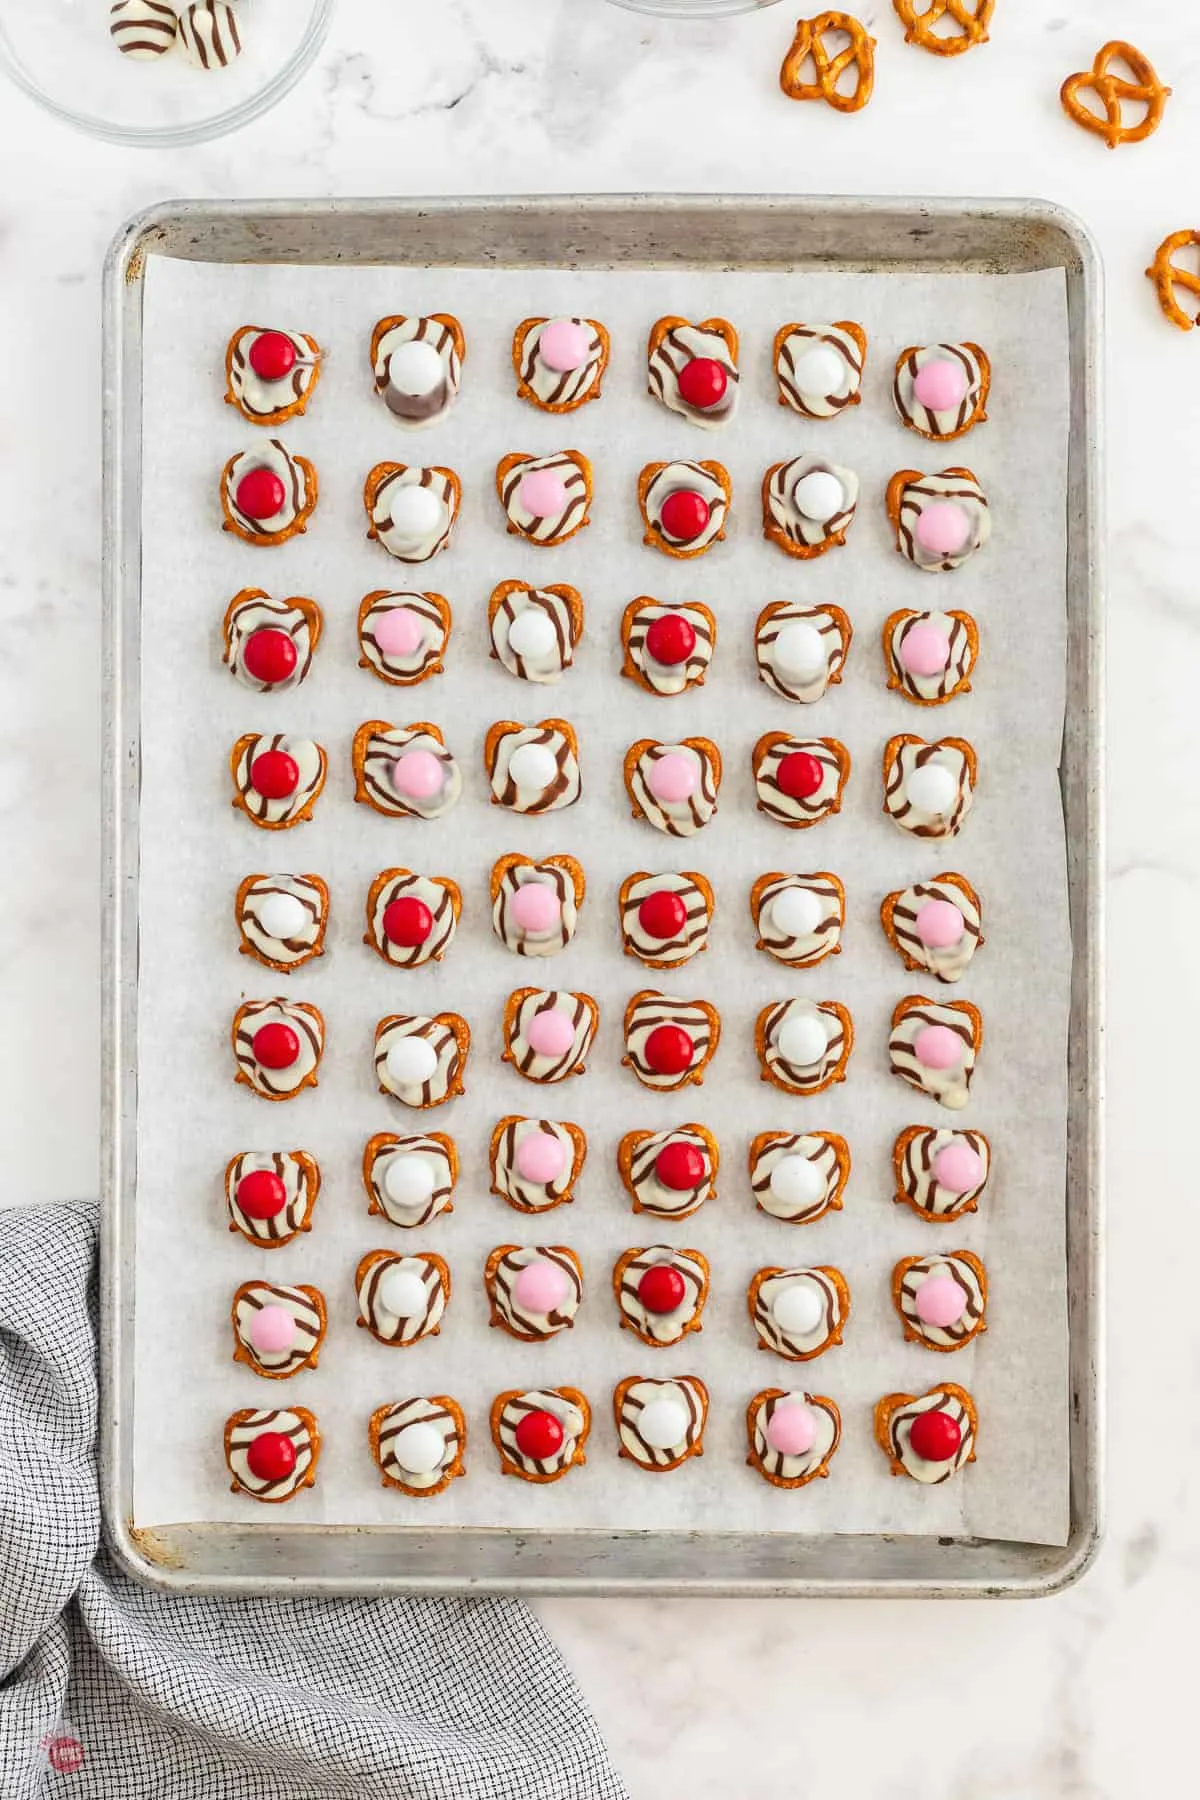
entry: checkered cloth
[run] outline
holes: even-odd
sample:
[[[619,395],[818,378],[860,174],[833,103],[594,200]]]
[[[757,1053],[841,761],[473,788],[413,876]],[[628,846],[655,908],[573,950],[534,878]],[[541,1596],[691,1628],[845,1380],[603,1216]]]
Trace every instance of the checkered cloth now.
[[[0,1213],[0,1789],[5,1800],[58,1796],[104,1800],[452,1800],[628,1800],[566,1666],[532,1614],[520,1603],[497,1600],[205,1600],[164,1596],[126,1580],[102,1548],[95,1461],[94,1208],[20,1208]]]

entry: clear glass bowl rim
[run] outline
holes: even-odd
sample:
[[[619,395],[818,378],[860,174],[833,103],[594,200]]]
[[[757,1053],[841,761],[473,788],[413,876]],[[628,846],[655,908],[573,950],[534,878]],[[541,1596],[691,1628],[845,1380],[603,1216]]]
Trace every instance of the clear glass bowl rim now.
[[[777,0],[610,0],[614,4],[643,14],[680,19],[700,19],[741,14],[764,9],[777,3]]]
[[[0,69],[30,98],[57,119],[97,139],[115,144],[149,147],[189,146],[239,130],[274,107],[295,85],[315,60],[331,24],[336,0],[313,0],[312,11],[304,36],[287,62],[256,94],[217,114],[181,125],[134,126],[118,124],[89,113],[78,112],[56,101],[28,72],[11,46],[4,23],[0,19]]]

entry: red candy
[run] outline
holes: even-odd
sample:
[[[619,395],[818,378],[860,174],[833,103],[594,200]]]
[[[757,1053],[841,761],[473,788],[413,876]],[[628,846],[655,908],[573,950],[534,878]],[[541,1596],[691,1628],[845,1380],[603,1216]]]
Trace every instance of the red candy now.
[[[714,359],[698,357],[685,364],[678,376],[678,385],[681,396],[687,404],[699,410],[707,410],[718,404],[724,397],[727,386],[727,374],[723,365]]]
[[[252,1048],[256,1062],[263,1068],[274,1070],[287,1069],[295,1064],[300,1054],[300,1041],[295,1029],[281,1022],[271,1022],[260,1028],[253,1037]]]
[[[638,1285],[638,1298],[647,1311],[656,1314],[665,1314],[675,1311],[683,1302],[686,1292],[686,1285],[683,1276],[677,1268],[669,1264],[658,1264],[646,1270]]]
[[[564,1431],[560,1421],[551,1411],[539,1410],[524,1414],[515,1431],[516,1446],[524,1456],[536,1461],[548,1460],[561,1450],[564,1440]]]
[[[709,523],[710,507],[702,495],[693,490],[681,489],[670,493],[663,502],[661,510],[661,524],[666,535],[677,542],[691,542],[701,535]]]
[[[255,1220],[267,1220],[277,1216],[284,1209],[286,1202],[286,1188],[281,1178],[271,1170],[251,1171],[238,1182],[236,1190],[236,1202],[241,1211],[248,1217]]]
[[[251,784],[257,792],[267,799],[286,799],[296,791],[300,778],[298,765],[292,756],[283,751],[271,750],[262,753],[253,760],[250,769]]]
[[[274,381],[283,379],[290,373],[296,362],[296,350],[294,344],[286,334],[276,331],[264,331],[254,340],[249,351],[249,362],[256,374],[264,381]]]
[[[782,793],[791,798],[802,800],[812,797],[820,789],[824,776],[823,766],[817,758],[810,753],[798,751],[784,756],[778,765],[777,782]]]
[[[401,947],[418,947],[428,939],[433,929],[433,915],[428,905],[416,897],[408,896],[392,900],[385,910],[383,918],[383,933],[389,941]]]
[[[294,1471],[296,1463],[296,1450],[293,1441],[281,1432],[263,1431],[252,1440],[246,1451],[246,1459],[250,1471],[256,1479],[265,1482],[276,1482],[284,1479]]]
[[[237,511],[251,520],[259,521],[271,519],[282,511],[286,496],[283,480],[273,470],[261,466],[251,470],[241,478],[235,491],[234,500]]]
[[[652,1031],[646,1041],[644,1055],[649,1068],[656,1073],[666,1075],[680,1075],[690,1067],[694,1056],[694,1045],[689,1035],[682,1027],[674,1025],[660,1025]]]
[[[245,668],[254,679],[271,684],[281,683],[289,678],[295,671],[298,659],[295,644],[286,631],[270,628],[255,630],[246,641],[243,653]]]
[[[638,910],[638,921],[641,928],[649,937],[662,941],[674,938],[684,929],[687,919],[687,907],[681,895],[671,890],[664,889],[652,892],[641,903]]]
[[[910,1444],[915,1454],[925,1461],[937,1463],[948,1461],[956,1455],[961,1445],[962,1433],[958,1422],[948,1413],[936,1410],[917,1415],[913,1420],[910,1432]]]
[[[675,1141],[665,1145],[656,1158],[654,1167],[657,1180],[664,1187],[677,1193],[698,1187],[705,1177],[706,1160],[698,1145],[683,1141]]]
[[[688,619],[675,615],[663,615],[654,620],[648,628],[645,641],[646,650],[652,659],[660,664],[673,667],[686,662],[696,647],[696,632]]]

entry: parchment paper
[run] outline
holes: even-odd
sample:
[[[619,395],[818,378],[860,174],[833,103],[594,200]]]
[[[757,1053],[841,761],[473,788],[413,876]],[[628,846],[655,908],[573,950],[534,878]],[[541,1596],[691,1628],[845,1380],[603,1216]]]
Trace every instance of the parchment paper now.
[[[316,1488],[289,1504],[288,1522],[958,1534],[1063,1543],[1068,1519],[1064,1186],[1069,930],[1057,761],[1063,721],[1068,354],[1062,277],[213,267],[152,258],[146,281],[136,1439],[136,1522],[263,1521],[267,1510],[229,1491],[220,1434],[231,1409],[303,1403],[318,1413],[325,1445]],[[276,550],[248,547],[220,529],[217,474],[259,431],[222,403],[225,341],[247,321],[310,331],[329,352],[310,413],[278,434],[318,465],[322,497],[307,534]],[[350,736],[369,717],[440,722],[466,773],[465,798],[442,823],[391,820],[351,802]],[[894,469],[968,464],[990,494],[995,532],[985,551],[952,576],[917,573],[891,547],[882,494]],[[459,315],[469,345],[460,403],[431,430],[406,433],[372,394],[366,346],[380,315],[438,310]],[[741,330],[742,407],[732,427],[709,434],[666,412],[644,393],[644,339],[655,317],[728,316]],[[883,893],[948,867],[964,872],[983,896],[986,945],[955,989],[906,974],[877,922]],[[968,736],[981,765],[975,811],[952,845],[923,845],[881,814],[880,750],[898,732]],[[557,959],[532,962],[506,954],[490,931],[487,871],[506,850],[579,856],[590,888],[576,941]],[[967,1112],[952,1116],[889,1075],[885,1051],[892,1005],[910,991],[977,1002],[986,1034]],[[319,599],[327,627],[306,683],[290,693],[255,696],[220,665],[220,623],[228,599],[246,584]],[[871,1433],[872,1402],[888,1390],[921,1391],[943,1379],[968,1386],[979,1405],[978,1463],[939,1489],[892,1477]],[[366,1447],[366,1417],[383,1402],[430,1391],[455,1394],[467,1410],[469,1474],[432,1503],[383,1489]],[[908,343],[978,340],[994,364],[990,420],[958,444],[932,447],[899,426],[888,393],[895,356]],[[809,448],[858,470],[863,492],[846,548],[799,565],[762,539],[758,482],[766,465]],[[480,745],[491,721],[558,714],[578,728],[585,793],[574,810],[530,820],[488,805]],[[486,599],[502,578],[574,583],[586,599],[586,630],[575,666],[556,688],[520,684],[487,656]],[[587,1465],[547,1488],[500,1477],[486,1414],[500,1388],[564,1383],[582,1387],[595,1409]],[[587,1287],[575,1330],[537,1347],[489,1329],[480,1272],[488,1251],[500,1243],[569,1243],[582,1257]],[[601,401],[561,420],[516,400],[508,347],[520,317],[575,311],[606,320],[614,347]],[[372,1027],[385,1012],[462,1010],[475,1033],[464,1099],[420,1116],[378,1094],[371,1072]],[[719,742],[726,767],[717,819],[693,840],[670,840],[629,816],[620,763],[630,741],[702,733]],[[419,570],[399,565],[365,537],[362,477],[384,458],[450,464],[463,478],[463,509],[449,551]],[[234,1085],[228,1025],[241,999],[286,993],[324,1009],[328,1042],[318,1090],[275,1106]],[[718,898],[710,952],[678,972],[646,972],[619,950],[615,890],[635,868],[704,870]],[[694,1119],[714,1129],[724,1157],[718,1199],[678,1226],[633,1216],[614,1168],[620,1134]],[[658,1098],[620,1067],[622,1010],[632,991],[654,986],[720,1006],[724,1040],[702,1088]],[[857,318],[871,337],[863,403],[829,424],[806,422],[775,404],[770,341],[783,320]],[[803,1366],[757,1350],[745,1290],[758,1266],[822,1262],[844,1270],[854,1301],[844,1345]],[[961,1246],[985,1257],[991,1290],[987,1335],[951,1357],[905,1343],[889,1295],[894,1260]],[[839,1130],[854,1156],[844,1211],[797,1229],[755,1211],[745,1172],[749,1137],[767,1128]],[[937,1228],[892,1201],[890,1146],[907,1124],[980,1126],[993,1141],[994,1175],[978,1215]],[[314,1283],[326,1292],[331,1322],[319,1370],[270,1384],[231,1363],[230,1294],[255,1277]],[[858,1035],[846,1084],[808,1101],[761,1083],[751,1032],[759,1006],[795,993],[850,1006]],[[844,606],[855,632],[844,682],[813,708],[781,702],[755,679],[753,619],[776,598]],[[519,1216],[488,1192],[486,1144],[499,1115],[543,1112],[584,1126],[590,1151],[575,1203],[538,1218]],[[886,691],[879,638],[883,618],[898,606],[969,609],[983,638],[973,693],[927,712]],[[609,1278],[621,1250],[660,1241],[702,1249],[713,1268],[703,1333],[654,1352],[620,1329]],[[231,900],[244,874],[286,870],[322,873],[333,892],[326,956],[287,978],[238,955]],[[690,564],[642,546],[634,479],[643,462],[675,456],[724,460],[735,488],[729,540]],[[464,919],[443,966],[390,971],[362,942],[367,885],[391,863],[453,876],[465,891]],[[369,1134],[429,1127],[451,1132],[463,1158],[455,1211],[412,1233],[368,1217],[359,1168]],[[720,632],[707,686],[664,701],[619,678],[621,609],[637,594],[706,601]],[[311,824],[265,834],[231,808],[227,752],[245,730],[305,732],[328,748],[330,777]],[[827,1481],[779,1492],[745,1466],[744,1404],[770,1384],[829,1394],[843,1410],[843,1442]],[[324,1180],[311,1236],[264,1253],[227,1231],[221,1172],[237,1151],[297,1148],[316,1154]],[[499,1064],[503,999],[523,984],[589,989],[603,1016],[585,1077],[542,1089]],[[748,754],[770,728],[839,736],[854,758],[841,816],[794,834],[755,813]],[[446,674],[414,690],[391,689],[357,666],[356,607],[374,587],[439,589],[455,609]],[[561,549],[539,550],[507,536],[492,477],[502,454],[579,447],[594,460],[593,524]],[[755,950],[746,895],[759,872],[833,869],[848,890],[842,954],[794,975]],[[655,1477],[617,1458],[609,1397],[617,1379],[698,1373],[713,1397],[703,1458]],[[454,1292],[440,1338],[390,1351],[355,1326],[354,1267],[365,1250],[436,1250],[450,1261]]]

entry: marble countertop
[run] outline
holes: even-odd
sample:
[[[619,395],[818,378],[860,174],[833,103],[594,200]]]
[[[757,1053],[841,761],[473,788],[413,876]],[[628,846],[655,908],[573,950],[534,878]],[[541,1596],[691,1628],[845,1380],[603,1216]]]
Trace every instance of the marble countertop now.
[[[1195,830],[1200,607],[1194,593],[1200,344],[1164,324],[1141,272],[1162,235],[1193,223],[1200,136],[1200,41],[1184,0],[999,0],[991,46],[954,61],[905,49],[889,0],[860,0],[880,44],[876,100],[855,118],[783,102],[774,81],[795,13],[784,4],[732,22],[669,27],[592,0],[345,0],[320,66],[277,112],[240,136],[189,152],[148,154],[85,143],[6,91],[0,124],[0,327],[6,345],[0,555],[0,823],[6,872],[0,923],[0,1090],[5,1096],[6,1200],[64,1197],[96,1188],[98,810],[99,266],[114,226],[134,209],[168,196],[691,190],[1040,195],[1074,208],[1097,235],[1107,264],[1110,338],[1110,997],[1110,1468],[1107,1548],[1081,1587],[1055,1600],[1026,1604],[555,1602],[542,1608],[598,1712],[637,1800],[712,1800],[731,1793],[825,1792],[854,1800],[1120,1800],[1176,1786],[1190,1762],[1190,1625],[1200,1580],[1192,1528],[1200,1498],[1200,1429],[1191,1416],[1187,1382],[1200,1371],[1190,1269],[1200,1241],[1186,1133],[1194,1071],[1183,1026],[1200,991],[1200,831]],[[1106,39],[1132,32],[1176,91],[1163,130],[1147,144],[1112,154],[1061,118],[1056,87]]]

